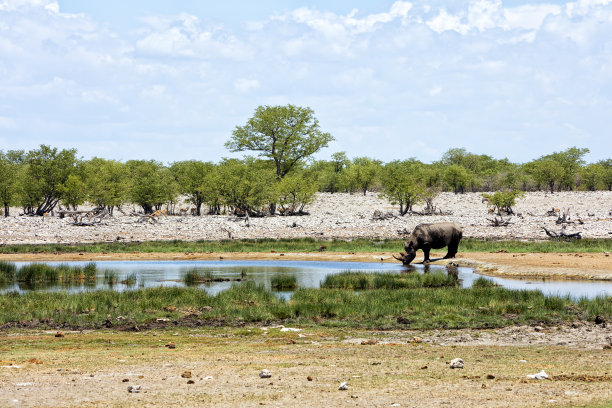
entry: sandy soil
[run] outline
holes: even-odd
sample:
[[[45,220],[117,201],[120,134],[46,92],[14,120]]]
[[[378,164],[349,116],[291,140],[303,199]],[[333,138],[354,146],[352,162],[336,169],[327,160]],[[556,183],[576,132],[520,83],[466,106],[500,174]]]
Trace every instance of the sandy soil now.
[[[64,337],[55,337],[55,332],[26,332],[8,333],[0,338],[0,407],[176,407],[208,406],[225,407],[288,406],[336,407],[347,406],[372,407],[437,407],[441,406],[498,407],[571,406],[612,400],[612,351],[601,348],[601,342],[607,337],[612,340],[609,329],[588,324],[583,327],[551,329],[526,327],[484,331],[438,332],[356,332],[339,329],[288,328],[296,331],[284,331],[280,328],[207,329],[129,333],[107,331],[63,333]],[[549,380],[531,380],[526,377],[543,370],[549,375]],[[449,362],[456,357],[464,360],[464,369],[450,369]],[[578,335],[585,340],[568,345],[564,340]],[[271,378],[259,378],[262,369],[270,370]],[[348,391],[337,390],[342,382],[348,382]],[[140,393],[129,393],[130,387],[140,386]],[[515,339],[512,347],[507,347],[508,339]]]

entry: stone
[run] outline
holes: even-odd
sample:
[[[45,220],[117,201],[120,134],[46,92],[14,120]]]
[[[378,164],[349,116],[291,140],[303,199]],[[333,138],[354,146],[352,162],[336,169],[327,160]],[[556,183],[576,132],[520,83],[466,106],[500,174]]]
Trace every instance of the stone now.
[[[131,385],[127,387],[128,392],[131,393],[139,393],[141,390],[141,385]]]
[[[450,368],[453,369],[463,369],[464,367],[464,361],[460,358],[456,358],[450,361]]]
[[[342,382],[339,387],[338,390],[348,390],[349,386],[348,388],[348,383],[346,382]]]
[[[181,375],[182,378],[192,378],[192,374],[191,371],[184,371]]]
[[[265,369],[264,369],[259,373],[259,377],[262,378],[271,378],[272,376],[272,375],[269,370]]]
[[[549,377],[545,371],[543,370],[538,373],[534,374],[530,374],[526,376],[529,379],[533,379],[542,380],[549,379]]]

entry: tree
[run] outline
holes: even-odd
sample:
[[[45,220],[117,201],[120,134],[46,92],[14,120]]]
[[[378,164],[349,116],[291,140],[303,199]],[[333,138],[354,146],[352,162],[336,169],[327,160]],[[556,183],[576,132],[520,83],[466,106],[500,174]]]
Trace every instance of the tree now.
[[[563,166],[558,161],[551,158],[546,158],[544,157],[527,164],[526,170],[530,173],[538,185],[548,185],[551,193],[554,193],[554,185],[560,183],[564,173]]]
[[[304,214],[304,207],[312,202],[317,191],[317,182],[313,175],[306,172],[298,173],[294,172],[289,174],[280,181],[278,185],[278,192],[280,209],[280,213],[284,215],[295,215]]]
[[[245,160],[231,159],[224,159],[220,164],[218,168],[218,176],[219,190],[225,204],[231,207],[238,212],[245,212],[250,215],[257,215],[261,213],[265,205],[271,203],[276,203],[278,197],[277,188],[278,184],[275,180],[274,172],[269,162],[252,158],[246,158]]]
[[[605,159],[607,160],[602,160],[596,163],[602,167],[602,182],[610,192],[612,189],[612,159]]]
[[[148,161],[140,160],[132,160],[125,163],[129,172],[130,182],[129,194],[131,201],[141,206],[146,214],[152,213],[154,209],[161,209],[163,204],[172,202],[176,199],[178,187],[168,168],[153,160]]]
[[[463,166],[456,164],[452,164],[445,169],[443,177],[444,181],[448,186],[452,187],[455,194],[460,193],[464,193],[466,187],[470,178],[468,171]]]
[[[11,158],[10,152],[5,154],[0,150],[0,205],[4,206],[4,216],[8,218],[10,210],[10,206],[15,204],[16,202],[18,190],[18,179],[19,171],[17,162]]]
[[[604,167],[599,164],[590,164],[580,169],[580,173],[581,179],[585,189],[589,191],[594,191],[597,189],[598,185],[603,184],[604,174],[605,172]]]
[[[362,191],[365,196],[367,191],[367,190],[371,188],[377,180],[383,164],[378,160],[372,159],[365,157],[360,157],[354,159],[351,165],[346,170],[345,176],[346,184],[350,191],[357,189]]]
[[[82,177],[76,174],[70,174],[67,179],[64,185],[64,191],[62,199],[62,204],[67,207],[71,207],[73,210],[77,210],[78,206],[84,203],[86,199],[87,195],[86,186],[83,181]]]
[[[84,163],[85,182],[88,193],[88,200],[100,208],[106,208],[113,215],[114,208],[122,205],[127,198],[128,190],[128,170],[126,165],[121,162],[94,157],[94,158]]]
[[[187,161],[175,162],[170,168],[178,184],[180,193],[186,195],[191,203],[195,205],[197,215],[201,216],[201,207],[205,200],[205,184],[207,180],[207,175],[214,170],[215,165],[210,162],[204,162],[191,160]]]
[[[562,167],[562,174],[558,183],[560,188],[573,189],[575,185],[575,178],[579,170],[585,163],[583,156],[589,152],[589,148],[581,148],[573,147],[561,152],[557,152],[541,157],[541,159],[548,160],[548,159],[556,161]]]
[[[501,214],[503,212],[507,214],[513,214],[512,207],[516,204],[516,199],[524,197],[525,193],[523,191],[515,190],[511,190],[507,191],[498,191],[493,194],[482,193],[482,197],[484,198],[492,205],[496,208],[498,214]]]
[[[329,144],[334,139],[331,135],[320,130],[319,123],[315,117],[313,109],[288,105],[286,106],[259,106],[253,115],[244,126],[237,126],[233,132],[232,137],[225,145],[231,152],[242,151],[259,151],[261,156],[274,160],[277,181],[282,179],[296,164],[312,155]]]
[[[419,202],[424,198],[426,191],[423,176],[423,164],[413,159],[405,161],[394,161],[386,164],[383,170],[381,180],[383,191],[383,195],[393,204],[400,206],[400,215],[404,215],[409,211],[411,211],[413,206]]]
[[[22,194],[22,203],[27,213],[41,216],[53,210],[64,194],[68,177],[76,170],[76,166],[78,161],[76,157],[76,149],[60,150],[42,144],[39,149],[29,151],[25,156],[24,160],[26,165],[22,185],[23,189]]]

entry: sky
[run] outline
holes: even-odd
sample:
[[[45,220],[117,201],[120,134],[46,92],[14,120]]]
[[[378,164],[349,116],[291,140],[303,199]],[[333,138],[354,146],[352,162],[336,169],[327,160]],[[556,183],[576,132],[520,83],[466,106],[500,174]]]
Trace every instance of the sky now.
[[[323,131],[331,133],[335,140],[316,157],[328,160],[334,152],[345,151],[350,158],[367,156],[384,161],[413,158],[426,162],[438,160],[449,148],[464,148],[470,152],[521,163],[574,146],[589,148],[588,163],[612,157],[612,0],[542,1],[533,0],[401,1],[336,0],[330,1],[264,0],[260,1],[132,0],[0,0],[0,150],[33,149],[44,143],[59,148],[77,148],[79,156],[122,160],[153,159],[166,163],[193,159],[217,162],[223,157],[241,157],[223,147],[235,128],[245,124],[259,105],[292,105],[312,107]]]

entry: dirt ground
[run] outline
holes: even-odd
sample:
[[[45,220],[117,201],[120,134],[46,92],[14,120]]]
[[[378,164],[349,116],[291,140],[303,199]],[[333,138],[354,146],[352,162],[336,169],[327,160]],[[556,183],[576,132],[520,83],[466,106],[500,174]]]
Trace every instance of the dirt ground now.
[[[528,339],[538,337],[558,341],[561,330],[523,327],[497,331],[364,332],[336,329],[254,328],[235,329],[179,329],[175,331],[116,332],[110,331],[62,333],[64,337],[56,337],[56,332],[7,332],[0,336],[0,407],[181,407],[204,406],[229,407],[280,406],[436,407],[450,405],[481,407],[587,406],[606,406],[612,402],[612,350],[585,346],[574,348],[564,344],[534,343]],[[521,339],[512,347],[479,340],[489,336],[514,336]],[[610,336],[610,330],[593,324],[575,330]],[[456,357],[464,360],[464,369],[450,369],[449,362]],[[542,370],[549,376],[548,380],[527,379],[527,375],[537,373]],[[264,369],[270,370],[271,378],[260,378],[259,373]],[[343,381],[348,384],[348,390],[337,390]],[[130,393],[127,387],[139,387],[141,392]]]
[[[473,253],[459,253],[454,261],[461,265],[477,267],[480,273],[496,276],[514,277],[603,280],[612,280],[612,255],[604,253],[502,253],[471,252]],[[0,254],[0,261],[53,261],[152,260],[218,260],[223,259],[246,260],[285,260],[330,261],[381,262],[397,262],[390,252],[370,253],[319,252],[313,253],[263,253],[257,252],[245,253],[134,253],[84,253],[48,254]],[[431,259],[442,257],[444,253],[431,253]],[[414,262],[422,262],[422,253],[419,251]],[[441,260],[436,263],[447,263],[449,260]]]

